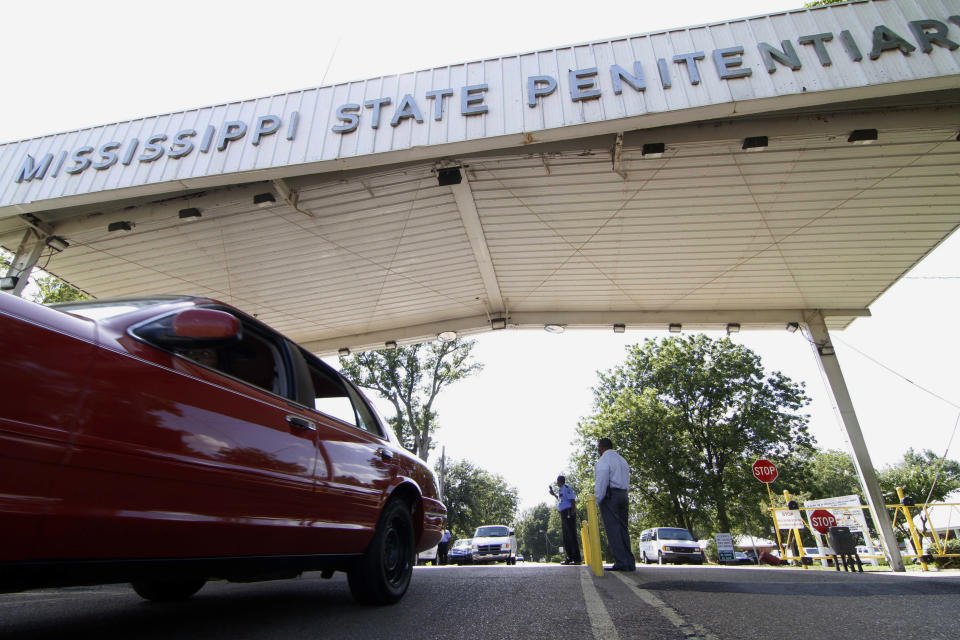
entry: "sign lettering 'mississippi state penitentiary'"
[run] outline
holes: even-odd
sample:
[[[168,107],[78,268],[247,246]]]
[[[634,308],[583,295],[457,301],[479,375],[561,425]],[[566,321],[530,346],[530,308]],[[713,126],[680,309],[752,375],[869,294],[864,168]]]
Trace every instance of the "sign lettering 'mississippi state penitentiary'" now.
[[[906,21],[898,25],[877,24],[868,39],[861,31],[859,39],[850,29],[796,35],[777,44],[760,41],[749,47],[741,44],[705,50],[673,51],[668,55],[636,55],[632,63],[625,61],[571,68],[555,74],[539,73],[516,76],[522,87],[511,91],[532,111],[558,100],[586,104],[609,95],[620,96],[626,92],[642,94],[652,87],[666,94],[683,86],[696,87],[707,80],[728,83],[753,83],[755,75],[802,71],[806,62],[827,70],[839,60],[860,65],[892,56],[908,57],[938,51],[954,52],[960,45],[960,14]],[[372,132],[387,125],[394,129],[421,126],[428,120],[440,123],[454,114],[463,119],[483,118],[505,105],[489,82],[475,82],[395,95],[385,95],[330,105],[326,114],[315,110],[308,122],[298,109],[221,121],[103,141],[37,154],[25,153],[11,178],[18,184],[57,178],[157,162],[163,158],[178,162],[196,154],[217,154],[241,143],[255,148],[269,140],[293,144],[304,130],[316,131],[317,125],[344,139],[366,128]]]

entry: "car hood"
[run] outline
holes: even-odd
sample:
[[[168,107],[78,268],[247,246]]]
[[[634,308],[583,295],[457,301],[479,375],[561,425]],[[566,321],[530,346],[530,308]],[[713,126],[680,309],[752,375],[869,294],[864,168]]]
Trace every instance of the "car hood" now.
[[[496,537],[482,537],[474,538],[473,544],[477,545],[494,544],[501,544],[505,542],[509,542],[511,539],[510,537],[502,536]]]
[[[659,542],[664,543],[668,543],[675,546],[680,546],[699,547],[699,545],[696,541],[673,539],[659,539]]]

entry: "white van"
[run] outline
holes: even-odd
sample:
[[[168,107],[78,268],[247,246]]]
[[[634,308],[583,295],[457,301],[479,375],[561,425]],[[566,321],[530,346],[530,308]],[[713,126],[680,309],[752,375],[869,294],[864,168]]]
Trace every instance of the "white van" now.
[[[686,562],[701,565],[704,561],[704,556],[698,542],[686,528],[658,527],[645,530],[641,533],[639,545],[641,560],[645,565],[655,561],[660,564]]]
[[[471,543],[472,563],[477,564],[482,563],[503,561],[510,565],[515,565],[517,558],[517,543],[514,530],[506,525],[486,525],[477,528]]]

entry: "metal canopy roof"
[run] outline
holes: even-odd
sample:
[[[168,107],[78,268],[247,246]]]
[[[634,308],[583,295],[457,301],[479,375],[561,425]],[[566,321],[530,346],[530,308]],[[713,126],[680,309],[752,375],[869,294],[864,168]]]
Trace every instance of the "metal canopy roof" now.
[[[765,101],[742,116],[735,101],[724,118],[711,117],[712,109],[690,109],[667,120],[636,117],[595,126],[551,130],[548,135],[486,139],[482,145],[419,147],[403,155],[382,155],[393,163],[377,165],[375,154],[345,170],[311,164],[228,176],[159,183],[65,201],[25,201],[0,218],[0,244],[13,251],[29,226],[68,240],[68,250],[46,254],[38,265],[98,298],[171,292],[209,296],[235,304],[318,353],[432,339],[442,330],[466,334],[506,326],[666,328],[675,322],[687,329],[738,323],[745,327],[783,327],[785,322],[802,322],[804,310],[823,310],[831,329],[846,326],[960,224],[960,90],[952,67],[926,85],[910,81],[870,87],[862,101],[831,104],[832,95]],[[441,187],[437,170],[460,167],[461,183]],[[873,145],[848,142],[852,130],[877,129]],[[742,149],[746,137],[766,136],[768,145],[755,153]],[[108,231],[109,223],[132,221],[131,231]],[[180,210],[197,208],[202,216],[180,219]],[[254,196],[268,192],[275,201],[254,205]],[[857,94],[846,89],[835,94],[846,100]]]
[[[938,95],[939,105],[909,108],[877,108],[704,123],[631,133],[622,138],[621,165],[614,167],[615,135],[443,160],[463,167],[461,184],[439,187],[434,162],[294,179],[286,183],[299,194],[296,210],[278,198],[265,209],[252,204],[254,195],[274,191],[271,183],[253,183],[77,217],[59,211],[56,230],[72,244],[67,251],[50,255],[46,268],[100,298],[158,292],[208,295],[240,306],[316,352],[383,346],[384,341],[426,340],[445,330],[468,332],[489,329],[492,318],[506,317],[508,325],[612,327],[718,326],[730,322],[766,327],[801,320],[801,309],[830,309],[832,326],[844,326],[960,224],[960,144],[957,140],[957,93]],[[850,131],[868,126],[879,130],[879,141],[868,146],[846,142]],[[767,134],[770,146],[754,154],[740,149],[745,136]],[[643,157],[642,144],[653,141],[666,143],[663,157]],[[203,212],[197,221],[180,220],[177,212],[191,206]],[[107,232],[109,222],[134,220],[134,230]]]

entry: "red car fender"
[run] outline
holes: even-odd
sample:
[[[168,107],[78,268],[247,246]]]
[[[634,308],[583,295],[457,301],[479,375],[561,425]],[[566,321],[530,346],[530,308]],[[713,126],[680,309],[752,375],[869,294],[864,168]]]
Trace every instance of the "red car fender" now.
[[[414,524],[417,541],[417,552],[428,549],[436,545],[442,536],[446,519],[446,509],[441,501],[424,495],[415,479],[398,474],[393,480],[385,492],[386,498],[384,503],[394,496],[401,496],[406,500],[412,501],[414,508]]]

